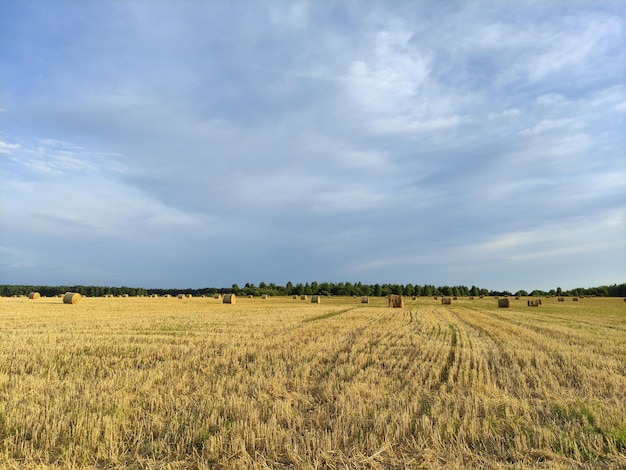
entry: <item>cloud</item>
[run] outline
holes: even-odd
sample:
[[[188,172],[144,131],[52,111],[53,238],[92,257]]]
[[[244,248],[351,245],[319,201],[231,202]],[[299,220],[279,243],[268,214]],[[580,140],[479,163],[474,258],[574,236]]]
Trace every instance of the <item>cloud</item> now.
[[[514,271],[530,253],[560,252],[604,259],[625,221],[613,215],[623,207],[625,92],[622,67],[624,27],[620,9],[610,2],[594,5],[523,2],[513,6],[481,3],[377,2],[261,2],[245,6],[230,2],[87,3],[50,8],[44,1],[32,9],[16,5],[0,23],[11,45],[0,54],[2,119],[0,150],[2,217],[13,220],[3,245],[19,251],[30,235],[35,267],[39,254],[59,251],[64,237],[81,246],[99,245],[110,253],[128,246],[137,260],[137,285],[148,274],[158,285],[179,276],[195,284],[205,282],[190,253],[214,252],[215,282],[225,286],[267,273],[287,279],[361,277],[365,280],[407,282],[419,269],[427,283],[445,279],[472,284],[474,277],[501,282],[490,253],[498,254],[511,283],[528,278],[530,270]],[[94,255],[92,277],[114,278],[120,272],[107,260]],[[588,275],[573,269],[567,271],[590,281],[603,268],[594,263]],[[64,263],[50,254],[46,266]],[[168,269],[159,282],[159,261]],[[546,265],[544,272],[566,276]],[[133,265],[117,260],[132,274]]]

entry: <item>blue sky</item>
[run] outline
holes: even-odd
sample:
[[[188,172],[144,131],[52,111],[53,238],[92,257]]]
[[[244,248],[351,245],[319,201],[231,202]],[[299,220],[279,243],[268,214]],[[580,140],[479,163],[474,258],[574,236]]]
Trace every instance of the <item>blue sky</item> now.
[[[626,4],[622,1],[328,1],[23,1],[0,0],[0,283],[128,285],[146,287],[198,287],[265,282],[348,281],[480,286],[497,290],[569,288],[618,283],[626,281],[626,59],[625,32]]]

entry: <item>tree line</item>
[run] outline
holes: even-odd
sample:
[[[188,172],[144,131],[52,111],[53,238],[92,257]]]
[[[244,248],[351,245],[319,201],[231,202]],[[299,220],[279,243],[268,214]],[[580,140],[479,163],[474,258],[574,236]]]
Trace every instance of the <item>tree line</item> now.
[[[273,296],[304,295],[347,296],[365,296],[384,297],[391,294],[410,296],[478,296],[482,295],[493,296],[515,295],[524,296],[580,296],[591,295],[603,297],[626,297],[626,283],[595,287],[564,290],[559,287],[547,291],[539,290],[528,291],[520,290],[515,292],[490,290],[473,285],[469,288],[465,286],[443,286],[410,284],[369,284],[345,282],[334,283],[326,282],[287,283],[283,286],[272,283],[261,282],[258,286],[253,283],[246,283],[242,288],[235,284],[228,288],[209,287],[196,289],[151,289],[130,287],[92,286],[75,285],[71,286],[15,285],[0,285],[0,296],[27,295],[34,290],[44,296],[54,296],[68,292],[77,292],[84,296],[127,295],[132,296],[156,294],[160,295],[169,294],[173,295],[190,294],[195,296],[233,293],[237,295],[252,296],[268,295]]]

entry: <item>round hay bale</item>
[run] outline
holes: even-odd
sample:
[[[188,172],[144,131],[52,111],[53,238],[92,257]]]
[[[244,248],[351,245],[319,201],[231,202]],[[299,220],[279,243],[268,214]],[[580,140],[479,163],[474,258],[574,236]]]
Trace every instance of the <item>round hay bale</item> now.
[[[261,299],[266,300],[268,297],[268,295],[266,294],[262,294],[261,297]]]
[[[178,299],[182,299],[186,298],[185,294],[178,294],[177,297]]]
[[[236,302],[236,295],[233,293],[229,294],[224,294],[223,299],[223,303],[226,304],[235,304]]]
[[[404,306],[404,299],[401,295],[397,295],[393,294],[389,295],[388,302],[388,306],[392,308],[403,308]]]
[[[28,296],[29,299],[37,299],[41,297],[40,293],[38,292],[30,292]]]
[[[362,296],[361,299],[361,303],[369,304],[369,297],[367,296]]]
[[[321,304],[321,296],[319,295],[312,295],[311,299],[311,303]]]
[[[248,295],[248,298],[252,299],[253,297],[253,295]]]
[[[307,295],[301,295],[300,298],[300,300],[304,300],[303,301],[308,299]]]
[[[510,300],[511,299],[505,298],[501,299],[498,299],[498,307],[501,308],[510,308],[511,303]]]
[[[63,299],[63,303],[66,304],[75,304],[79,303],[81,299],[81,295],[78,293],[68,292],[64,295]]]
[[[222,298],[221,294],[214,294],[214,299],[221,300],[219,299],[223,299]]]
[[[442,305],[451,305],[451,298],[449,297],[442,297],[441,302]]]
[[[292,295],[292,299],[295,300],[299,299],[298,298],[298,296],[296,295]]]

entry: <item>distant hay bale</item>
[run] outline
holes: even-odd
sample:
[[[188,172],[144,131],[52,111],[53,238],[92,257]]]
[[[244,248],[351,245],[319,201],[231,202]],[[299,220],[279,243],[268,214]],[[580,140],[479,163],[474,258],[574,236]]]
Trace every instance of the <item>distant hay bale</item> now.
[[[236,302],[236,295],[233,293],[229,294],[224,294],[223,299],[223,303],[226,304],[235,304]]]
[[[458,296],[454,296],[453,299],[454,300],[458,300]]]
[[[390,295],[389,297],[388,306],[392,308],[403,308],[404,306],[404,300],[402,296],[398,295]]]
[[[308,296],[307,298],[307,295],[301,295],[300,298],[300,300],[307,300]]]
[[[214,299],[220,300],[222,298],[221,294],[214,294]]]
[[[185,294],[178,294],[177,297],[178,299],[182,299],[186,298]]]
[[[480,295],[479,298],[482,299],[484,298],[484,295]]]
[[[158,294],[154,293],[155,294],[151,294],[150,297],[153,298],[158,298]]]
[[[527,302],[527,306],[530,307],[538,307],[541,305],[541,301],[540,299],[536,299],[532,300],[529,299]]]
[[[81,299],[81,295],[78,293],[68,292],[64,295],[63,299],[63,303],[66,304],[77,304]]]
[[[438,300],[438,296],[433,296],[434,301],[435,300]]]
[[[361,303],[369,304],[369,297],[367,296],[362,296],[361,299]]]
[[[298,296],[296,295],[292,295],[292,299],[295,300],[299,299],[298,298]]]
[[[248,295],[247,297],[251,299],[252,297],[253,299],[253,295]]]
[[[412,296],[412,300],[415,301],[417,300],[417,296]]]
[[[558,302],[564,302],[564,297],[559,297],[558,300]]]
[[[474,300],[474,296],[469,296],[469,300]]]
[[[442,297],[441,302],[442,305],[451,305],[451,298],[449,297]]]
[[[504,299],[498,299],[498,307],[501,308],[509,308],[511,304],[510,299],[506,298],[502,298]]]
[[[163,297],[165,298],[169,298],[172,296],[169,294],[164,294]]]
[[[262,300],[266,300],[268,297],[268,295],[266,294],[262,294],[261,297]]]
[[[515,300],[520,300],[520,296],[515,296]]]
[[[39,299],[41,296],[39,292],[31,292],[28,294],[28,298],[31,299]]]
[[[319,295],[312,295],[311,299],[311,303],[321,304],[321,296]]]
[[[575,301],[578,301],[578,297],[575,297],[571,300]]]

